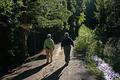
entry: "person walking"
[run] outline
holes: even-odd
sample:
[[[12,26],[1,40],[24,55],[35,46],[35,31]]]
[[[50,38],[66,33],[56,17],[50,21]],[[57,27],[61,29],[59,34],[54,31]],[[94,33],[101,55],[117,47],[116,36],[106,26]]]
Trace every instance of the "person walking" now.
[[[47,39],[45,39],[44,44],[44,48],[46,52],[47,63],[51,63],[52,61],[53,54],[54,48],[54,42],[52,38],[51,40],[51,34],[48,34],[47,37]]]
[[[70,60],[70,56],[71,48],[71,44],[74,48],[74,43],[72,39],[70,38],[68,33],[66,32],[64,36],[65,36],[65,37],[61,43],[61,50],[63,48],[64,49],[64,53],[66,65],[68,65],[68,64]]]

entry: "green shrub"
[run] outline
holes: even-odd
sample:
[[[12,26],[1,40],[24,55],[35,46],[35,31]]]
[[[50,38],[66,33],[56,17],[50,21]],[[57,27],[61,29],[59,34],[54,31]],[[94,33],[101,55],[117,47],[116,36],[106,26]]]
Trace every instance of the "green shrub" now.
[[[116,38],[109,38],[105,45],[104,52],[103,51],[104,60],[112,66],[113,66],[113,67],[115,71],[120,73],[120,53],[119,55],[120,51],[120,39]]]
[[[84,54],[85,56],[84,55],[86,62],[87,62],[89,67],[92,72],[98,76],[98,80],[104,80],[103,75],[96,67],[96,65],[94,61],[93,62],[92,57],[95,53],[96,54],[100,56],[102,56],[104,46],[103,48],[103,46],[101,41],[100,40],[96,40],[96,36],[94,30],[89,29],[89,28],[84,25],[82,25],[79,30],[79,36],[77,37],[75,43],[76,41],[75,46],[75,51],[79,54]]]
[[[104,46],[103,45],[101,41],[100,40],[96,40],[96,38],[97,34],[96,36],[94,30],[89,29],[89,28],[84,25],[82,25],[79,30],[79,36],[77,37],[75,43],[76,41],[75,47],[75,51],[78,51],[76,52],[83,54],[80,52],[86,53],[86,55],[92,56],[94,53],[100,56],[102,56]]]
[[[84,25],[82,25],[79,30],[79,36],[77,37],[75,43],[76,41],[75,47],[75,51],[80,52],[84,52],[84,54],[87,50],[89,45],[93,42],[94,42],[93,33],[93,31],[88,28]]]

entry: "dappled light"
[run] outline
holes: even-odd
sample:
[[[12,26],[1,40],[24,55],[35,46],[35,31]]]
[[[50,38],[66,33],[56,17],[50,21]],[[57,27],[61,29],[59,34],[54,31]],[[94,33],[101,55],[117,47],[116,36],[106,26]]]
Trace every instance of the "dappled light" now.
[[[98,80],[120,80],[120,0],[0,0],[0,80],[42,80]]]

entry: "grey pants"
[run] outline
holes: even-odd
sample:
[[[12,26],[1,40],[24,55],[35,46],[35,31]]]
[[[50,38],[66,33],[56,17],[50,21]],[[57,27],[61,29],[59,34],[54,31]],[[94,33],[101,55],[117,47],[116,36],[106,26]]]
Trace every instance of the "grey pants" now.
[[[66,62],[68,63],[70,60],[70,58],[71,46],[64,46],[64,49],[65,61]]]

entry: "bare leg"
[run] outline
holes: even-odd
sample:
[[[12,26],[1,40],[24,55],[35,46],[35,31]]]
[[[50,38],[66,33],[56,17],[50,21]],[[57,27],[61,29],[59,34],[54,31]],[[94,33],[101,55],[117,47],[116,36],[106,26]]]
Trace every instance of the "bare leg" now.
[[[50,59],[51,61],[49,62],[52,62],[53,54],[53,49],[50,49]]]
[[[49,63],[49,50],[47,48],[46,53],[47,63]]]

